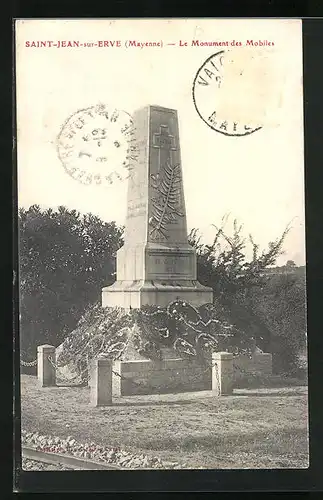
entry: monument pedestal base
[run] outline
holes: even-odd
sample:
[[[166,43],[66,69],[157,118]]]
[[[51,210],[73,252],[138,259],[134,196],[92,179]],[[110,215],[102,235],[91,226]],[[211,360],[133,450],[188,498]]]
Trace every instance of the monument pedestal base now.
[[[165,307],[171,302],[180,299],[188,302],[192,305],[197,307],[207,303],[212,303],[213,300],[212,289],[202,285],[197,281],[193,280],[159,281],[137,280],[139,281],[117,281],[112,285],[102,289],[102,307],[121,307],[125,309],[137,309],[144,305],[153,305]]]

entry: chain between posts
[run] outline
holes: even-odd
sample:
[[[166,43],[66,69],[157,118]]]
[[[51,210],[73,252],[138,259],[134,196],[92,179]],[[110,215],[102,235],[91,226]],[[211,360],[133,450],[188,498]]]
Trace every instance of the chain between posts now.
[[[233,364],[233,368],[237,369],[238,370],[243,373],[248,374],[248,372],[241,367],[235,364]]]
[[[137,382],[130,378],[127,378],[123,376],[117,372],[113,370],[112,369],[112,373],[117,376],[121,379],[125,381],[127,381],[138,387],[147,387],[146,384],[141,384]],[[215,367],[217,382],[218,389],[218,393],[220,393],[220,383],[218,365],[217,363],[212,363],[203,371],[203,375],[208,369]],[[201,379],[201,374],[197,375],[193,378],[191,378],[191,382],[196,382],[194,381]]]
[[[113,370],[112,369],[112,373],[120,378],[125,381],[127,381],[138,387],[142,387],[146,388],[146,384],[141,384],[137,382],[136,382],[132,379],[131,378],[127,378],[123,376],[117,372]]]
[[[217,395],[220,395],[221,393],[220,381],[219,374],[218,364],[216,362],[212,365],[212,369],[214,366],[215,370],[217,383]]]
[[[212,372],[214,367],[215,369],[217,384],[217,392],[219,396],[221,391],[220,388],[220,381],[219,374],[218,363],[216,362],[211,362],[207,368],[205,369],[203,373],[205,373],[209,368],[210,370],[211,368]],[[199,377],[195,377],[196,381]]]
[[[134,381],[133,379],[125,377],[112,369],[112,373],[117,376],[123,380],[127,381],[138,387],[146,387],[146,385]],[[218,388],[218,392],[220,392],[220,385],[218,365],[217,363],[211,363],[211,365],[207,367],[203,373],[207,371],[210,367],[211,369],[215,368],[217,383]],[[77,374],[76,376],[71,378],[63,377],[67,381],[71,381],[75,380],[80,377],[84,382],[87,379],[82,376],[89,370],[85,369],[81,374]],[[37,359],[31,362],[27,362],[20,360],[21,366],[31,367],[37,365]],[[56,371],[59,371],[60,369],[53,360],[51,356],[47,356],[49,361]],[[234,364],[234,367],[242,372],[247,373],[242,368]],[[193,381],[194,381],[200,378],[200,375],[194,378]]]
[[[146,384],[142,384],[134,381],[133,379],[125,377],[112,369],[112,373],[120,378],[125,381],[127,381],[134,385],[138,387],[145,387],[146,389]],[[220,393],[220,383],[218,365],[217,363],[212,363],[204,370],[203,374],[209,369],[215,368],[218,389],[218,393]],[[80,377],[84,382],[89,378],[82,376],[88,371],[88,367],[84,371],[72,378],[62,377],[66,379],[65,380],[70,382]],[[57,372],[60,368],[53,360],[53,359],[49,354],[48,360]],[[37,363],[37,359],[31,362],[25,362],[22,360],[20,360],[23,366],[35,366]],[[243,372],[246,371],[234,364],[233,366]],[[201,377],[198,374],[192,381],[198,380]]]
[[[88,368],[87,368],[84,370],[79,374],[78,374],[71,378],[60,376],[60,378],[64,379],[69,382],[71,382],[77,379],[77,378],[81,378],[82,381],[85,382],[87,381],[88,377],[83,377],[84,373],[88,372]],[[56,371],[60,371],[61,367],[57,366],[52,357],[49,354],[48,359],[48,360]]]
[[[21,359],[20,358],[20,363],[22,366],[29,367],[36,366],[38,361],[37,359],[33,361],[29,362],[24,361]]]
[[[254,371],[250,371],[246,370],[239,366],[235,364],[233,364],[233,367],[237,370],[238,370],[244,375],[248,377],[256,376],[257,374],[258,373]]]

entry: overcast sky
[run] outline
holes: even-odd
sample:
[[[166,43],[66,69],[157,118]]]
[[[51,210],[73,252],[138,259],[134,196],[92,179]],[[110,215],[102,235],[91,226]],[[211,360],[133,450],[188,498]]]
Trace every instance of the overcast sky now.
[[[245,236],[251,233],[261,247],[280,236],[286,225],[292,221],[293,228],[285,242],[285,254],[277,263],[282,264],[291,258],[299,265],[305,264],[302,68],[301,22],[297,20],[171,20],[120,21],[98,20],[28,20],[18,22],[17,67],[17,81],[19,205],[25,207],[35,203],[47,208],[62,205],[84,212],[92,212],[106,221],[114,220],[124,225],[126,212],[126,182],[116,182],[110,187],[84,186],[66,173],[57,155],[56,139],[64,122],[77,110],[101,103],[133,113],[135,109],[149,103],[177,109],[179,118],[180,141],[188,228],[199,227],[206,241],[211,241],[215,231],[211,223],[218,224],[225,213],[229,213],[243,224]],[[256,113],[253,103],[260,102],[264,120],[262,129],[245,137],[229,137],[212,130],[199,117],[192,100],[192,85],[196,72],[207,58],[220,49],[207,46],[191,47],[192,39],[203,41],[244,41],[249,39],[275,42],[272,47],[240,49],[240,59],[247,69],[252,49],[261,62],[263,74],[250,81],[243,91],[231,92],[233,104],[243,103],[244,112]],[[25,46],[25,41],[78,40],[82,42],[104,40],[121,40],[122,47],[37,48]],[[164,47],[125,48],[125,40],[162,41]],[[179,47],[179,40],[189,43],[186,47]]]

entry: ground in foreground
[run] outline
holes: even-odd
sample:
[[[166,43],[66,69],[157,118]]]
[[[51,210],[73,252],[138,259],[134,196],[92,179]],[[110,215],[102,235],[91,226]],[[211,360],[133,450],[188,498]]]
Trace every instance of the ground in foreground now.
[[[145,453],[165,461],[177,461],[187,468],[243,469],[258,468],[308,468],[308,434],[307,387],[301,386],[272,389],[235,390],[233,396],[216,398],[208,391],[176,394],[126,397],[115,399],[111,407],[93,408],[89,406],[89,387],[60,387],[40,388],[35,376],[21,375],[21,417],[23,429],[65,438],[71,436],[81,442],[92,442],[104,446],[117,446],[133,452]]]

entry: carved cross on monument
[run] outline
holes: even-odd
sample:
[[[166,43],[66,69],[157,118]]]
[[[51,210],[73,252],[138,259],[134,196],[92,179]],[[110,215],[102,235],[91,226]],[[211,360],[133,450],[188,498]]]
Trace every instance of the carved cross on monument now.
[[[169,133],[169,127],[166,125],[160,125],[159,133],[153,133],[153,147],[159,149],[159,153],[158,172],[161,168],[169,160],[172,165],[172,151],[176,151],[177,147],[176,148],[175,137]]]

